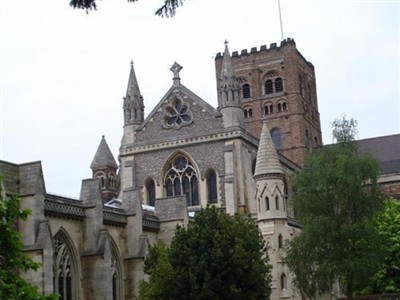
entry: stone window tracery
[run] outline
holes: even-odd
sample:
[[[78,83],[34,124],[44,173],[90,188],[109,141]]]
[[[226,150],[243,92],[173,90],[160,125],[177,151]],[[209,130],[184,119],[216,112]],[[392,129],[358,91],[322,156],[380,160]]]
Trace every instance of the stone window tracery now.
[[[60,295],[59,300],[72,300],[72,292],[73,288],[72,284],[72,278],[74,275],[71,264],[71,255],[66,243],[62,237],[58,233],[54,238],[54,292]]]
[[[192,115],[187,104],[183,103],[180,99],[176,99],[171,106],[168,106],[165,111],[164,120],[164,126],[167,128],[171,128],[178,129],[184,126],[191,124],[193,121]]]
[[[172,162],[169,166],[166,173],[165,180],[165,187],[167,196],[173,196],[186,195],[187,206],[199,205],[198,182],[198,178],[197,173],[190,161],[186,157],[182,155],[178,155]]]

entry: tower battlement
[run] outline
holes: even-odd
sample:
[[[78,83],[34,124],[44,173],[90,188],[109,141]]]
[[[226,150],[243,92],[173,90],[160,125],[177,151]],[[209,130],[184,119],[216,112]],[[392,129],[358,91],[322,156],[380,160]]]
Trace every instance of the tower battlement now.
[[[279,45],[276,43],[271,43],[269,46],[265,45],[261,45],[259,48],[255,47],[250,48],[250,52],[248,49],[243,49],[240,51],[233,51],[231,56],[233,60],[234,59],[241,58],[258,53],[260,54],[264,52],[280,51],[286,47],[290,45],[294,46],[294,48],[298,54],[306,64],[313,68],[314,68],[314,66],[304,58],[302,54],[296,49],[296,44],[293,38],[287,38],[283,40],[282,40]],[[223,58],[223,52],[218,52],[215,57],[215,61],[222,60]]]

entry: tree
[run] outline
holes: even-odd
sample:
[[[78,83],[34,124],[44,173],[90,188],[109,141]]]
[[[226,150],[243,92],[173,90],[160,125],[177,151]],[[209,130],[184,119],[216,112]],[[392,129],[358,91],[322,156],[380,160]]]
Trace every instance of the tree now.
[[[381,196],[377,185],[378,165],[373,158],[359,154],[354,139],[356,121],[343,119],[340,121],[336,120],[333,124],[333,134],[338,143],[323,147],[309,157],[303,169],[295,175],[293,201],[294,209],[302,226],[302,230],[299,236],[290,241],[286,250],[286,262],[294,274],[294,283],[310,298],[314,298],[316,295],[331,291],[332,286],[336,280],[349,299],[351,299],[355,290],[364,286],[367,278],[377,270],[381,256],[381,247],[380,238],[374,225],[373,218],[380,209],[381,205]]]
[[[19,210],[20,198],[13,196],[9,198],[3,197],[0,179],[0,233],[1,237],[0,242],[0,299],[8,300],[44,300],[57,299],[56,295],[48,296],[44,296],[39,293],[37,287],[28,283],[18,275],[19,271],[37,270],[40,265],[32,260],[30,257],[23,252],[23,245],[20,234],[15,227],[19,220],[26,220],[30,212],[29,210]]]
[[[385,256],[384,261],[380,268],[373,276],[368,289],[364,291],[364,294],[379,293],[400,293],[400,216],[400,201],[392,198],[387,198],[384,203],[384,209],[376,218],[376,226],[379,234],[381,234],[384,238]]]
[[[140,300],[149,300],[166,299],[163,293],[171,287],[170,284],[173,280],[173,270],[171,264],[169,260],[169,250],[166,246],[163,241],[159,241],[152,247],[150,247],[149,252],[145,260],[145,273],[149,275],[149,281],[140,281]]]
[[[264,299],[269,297],[271,290],[270,284],[271,278],[270,271],[271,267],[267,264],[268,258],[263,251],[265,243],[253,219],[240,217],[239,215],[231,216],[214,207],[209,207],[197,212],[193,223],[189,224],[188,228],[178,227],[172,240],[170,248],[166,250],[159,244],[150,249],[149,256],[145,262],[146,271],[150,276],[148,284],[143,284],[140,293],[140,299],[258,299]],[[147,297],[149,289],[154,297]],[[168,260],[165,260],[165,250],[168,255]]]
[[[173,17],[175,14],[177,8],[183,5],[183,0],[165,0],[163,5],[159,8],[157,9],[155,13],[157,16],[166,17]],[[97,5],[96,0],[70,0],[70,4],[73,8],[86,10],[87,12],[91,10],[95,10],[97,9]],[[136,2],[139,0],[126,0],[129,2]]]

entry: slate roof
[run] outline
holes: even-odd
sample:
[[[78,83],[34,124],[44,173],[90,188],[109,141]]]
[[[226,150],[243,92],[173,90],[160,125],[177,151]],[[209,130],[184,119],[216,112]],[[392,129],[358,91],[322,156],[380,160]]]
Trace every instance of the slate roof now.
[[[357,141],[358,150],[362,153],[367,153],[371,154],[374,158],[378,160],[380,166],[380,170],[382,175],[397,173],[400,173],[400,133],[395,135],[383,136],[379,137],[366,139]]]
[[[110,167],[116,169],[118,168],[118,166],[107,143],[104,136],[102,136],[102,139],[97,150],[90,167],[92,170],[105,168]]]

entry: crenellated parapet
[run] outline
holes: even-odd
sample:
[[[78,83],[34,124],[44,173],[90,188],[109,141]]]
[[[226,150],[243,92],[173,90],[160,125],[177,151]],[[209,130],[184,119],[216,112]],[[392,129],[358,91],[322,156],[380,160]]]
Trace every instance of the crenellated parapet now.
[[[278,52],[290,46],[295,48],[296,44],[293,38],[289,38],[282,40],[279,45],[276,43],[271,43],[269,46],[265,45],[261,45],[259,48],[255,47],[250,48],[250,52],[248,49],[243,49],[239,51],[233,51],[232,54],[231,58],[234,59],[244,58],[244,57],[257,54],[262,54],[268,52],[278,51]],[[314,68],[313,64],[305,59],[303,55],[296,49],[297,53],[306,64],[311,67]],[[223,58],[223,54],[224,53],[220,52],[215,55],[215,61],[224,59]]]

